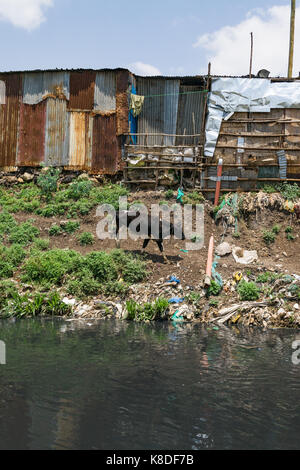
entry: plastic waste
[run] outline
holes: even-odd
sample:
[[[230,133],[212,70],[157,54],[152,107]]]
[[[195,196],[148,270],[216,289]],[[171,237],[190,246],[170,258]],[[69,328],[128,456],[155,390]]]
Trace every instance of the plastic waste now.
[[[180,203],[183,203],[182,198],[184,195],[183,191],[179,188],[178,190],[177,199]]]
[[[174,297],[170,299],[169,300],[168,302],[172,304],[182,303],[184,300],[184,298]]]
[[[177,277],[176,279],[176,276],[170,276],[169,280],[166,282],[170,283],[174,283],[174,282],[178,284],[180,283],[180,281]]]

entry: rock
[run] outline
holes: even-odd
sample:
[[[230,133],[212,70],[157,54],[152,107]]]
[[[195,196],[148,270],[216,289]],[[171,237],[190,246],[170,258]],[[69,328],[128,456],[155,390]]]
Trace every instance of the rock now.
[[[298,303],[297,303],[292,307],[296,310],[299,310],[300,308]]]
[[[20,176],[18,179],[18,183],[22,184],[23,182],[24,184],[24,181]]]
[[[285,252],[281,253],[284,255],[282,256],[288,257],[287,253]]]
[[[15,176],[6,176],[4,178],[3,177],[4,183],[13,184],[18,183],[18,178]]]
[[[218,256],[224,256],[231,253],[232,252],[232,248],[230,244],[226,242],[224,242],[217,246],[215,251]]]
[[[277,313],[279,316],[284,316],[286,313],[285,309],[281,308],[280,308]]]
[[[27,172],[25,172],[22,176],[22,177],[25,182],[29,182],[33,180],[34,179],[34,175]]]
[[[77,179],[80,180],[87,180],[89,179],[89,175],[86,173],[81,173],[78,177]]]

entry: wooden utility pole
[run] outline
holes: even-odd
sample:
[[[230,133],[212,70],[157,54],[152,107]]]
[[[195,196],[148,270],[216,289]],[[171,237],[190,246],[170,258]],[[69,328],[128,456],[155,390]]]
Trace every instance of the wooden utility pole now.
[[[253,32],[250,33],[251,39],[251,43],[250,60],[250,64],[249,77],[250,79],[252,75],[252,71],[253,55]]]
[[[288,78],[292,78],[293,71],[293,67],[294,47],[295,25],[296,5],[296,0],[291,0],[291,11],[290,32],[290,38],[289,55],[288,76]]]

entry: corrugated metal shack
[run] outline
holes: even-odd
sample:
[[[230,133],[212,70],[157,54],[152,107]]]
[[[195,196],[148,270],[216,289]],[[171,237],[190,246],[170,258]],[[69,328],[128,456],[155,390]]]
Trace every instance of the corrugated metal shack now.
[[[223,173],[222,190],[256,190],[261,183],[285,180],[300,181],[300,80],[200,76],[190,77],[144,77],[136,76],[126,69],[103,69],[98,70],[55,70],[14,72],[0,73],[0,167],[8,171],[21,167],[57,166],[72,170],[85,170],[91,173],[112,175],[124,169],[125,181],[132,182],[166,183],[183,184],[187,183],[209,193],[215,190],[218,158],[223,158]],[[130,105],[133,94],[144,98],[140,113],[134,116]]]
[[[52,166],[58,166],[67,169],[86,170],[92,173],[115,174],[121,167],[122,135],[128,133],[128,91],[130,71],[123,69],[105,70],[57,70],[0,73],[0,167],[9,171],[17,167]]]
[[[206,121],[206,132],[204,152],[205,158],[203,184],[202,188],[209,192],[214,192],[216,187],[217,165],[220,157],[223,161],[223,173],[222,190],[256,190],[264,184],[276,184],[281,181],[300,182],[300,79],[270,78],[222,77],[213,77],[210,89],[211,93],[208,102],[208,113]]]

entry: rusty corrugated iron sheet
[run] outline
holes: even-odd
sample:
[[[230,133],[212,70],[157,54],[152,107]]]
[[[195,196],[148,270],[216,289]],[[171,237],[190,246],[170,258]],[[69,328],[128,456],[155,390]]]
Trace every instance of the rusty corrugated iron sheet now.
[[[0,80],[5,81],[6,93],[6,104],[0,105],[0,167],[12,167],[16,165],[17,147],[18,138],[19,118],[22,82],[22,78],[20,74],[14,73],[16,74],[0,74]]]
[[[67,110],[67,102],[64,100],[49,98],[47,101],[46,124],[45,151],[45,164],[48,166],[64,166],[68,165],[69,157],[69,128],[70,114]]]
[[[116,73],[112,71],[110,72],[97,72],[95,82],[94,108],[95,111],[105,112],[116,111]]]
[[[46,102],[42,102],[35,105],[21,104],[19,134],[18,155],[17,164],[25,166],[32,166],[39,165],[43,162],[45,153],[45,134],[46,112]]]
[[[125,70],[117,72],[116,93],[116,105],[117,119],[116,123],[117,129],[116,128],[117,135],[127,134],[129,131],[129,121],[128,123],[129,110],[128,93],[127,93],[129,85],[129,72]]]
[[[93,117],[85,112],[70,112],[70,135],[69,158],[68,167],[75,169],[88,169],[91,165],[92,141]]]
[[[118,141],[116,135],[116,114],[112,115],[98,115],[94,117],[93,134],[92,171],[101,173],[112,174],[116,172],[118,168],[118,157],[119,153],[118,148]]]
[[[23,76],[23,103],[31,105],[34,105],[49,97],[69,100],[70,95],[70,91],[69,87],[70,75],[68,72],[41,72],[39,73],[25,73]]]
[[[70,73],[70,94],[69,109],[74,110],[93,110],[94,104],[94,93],[95,87],[96,71],[74,72],[76,71]]]

